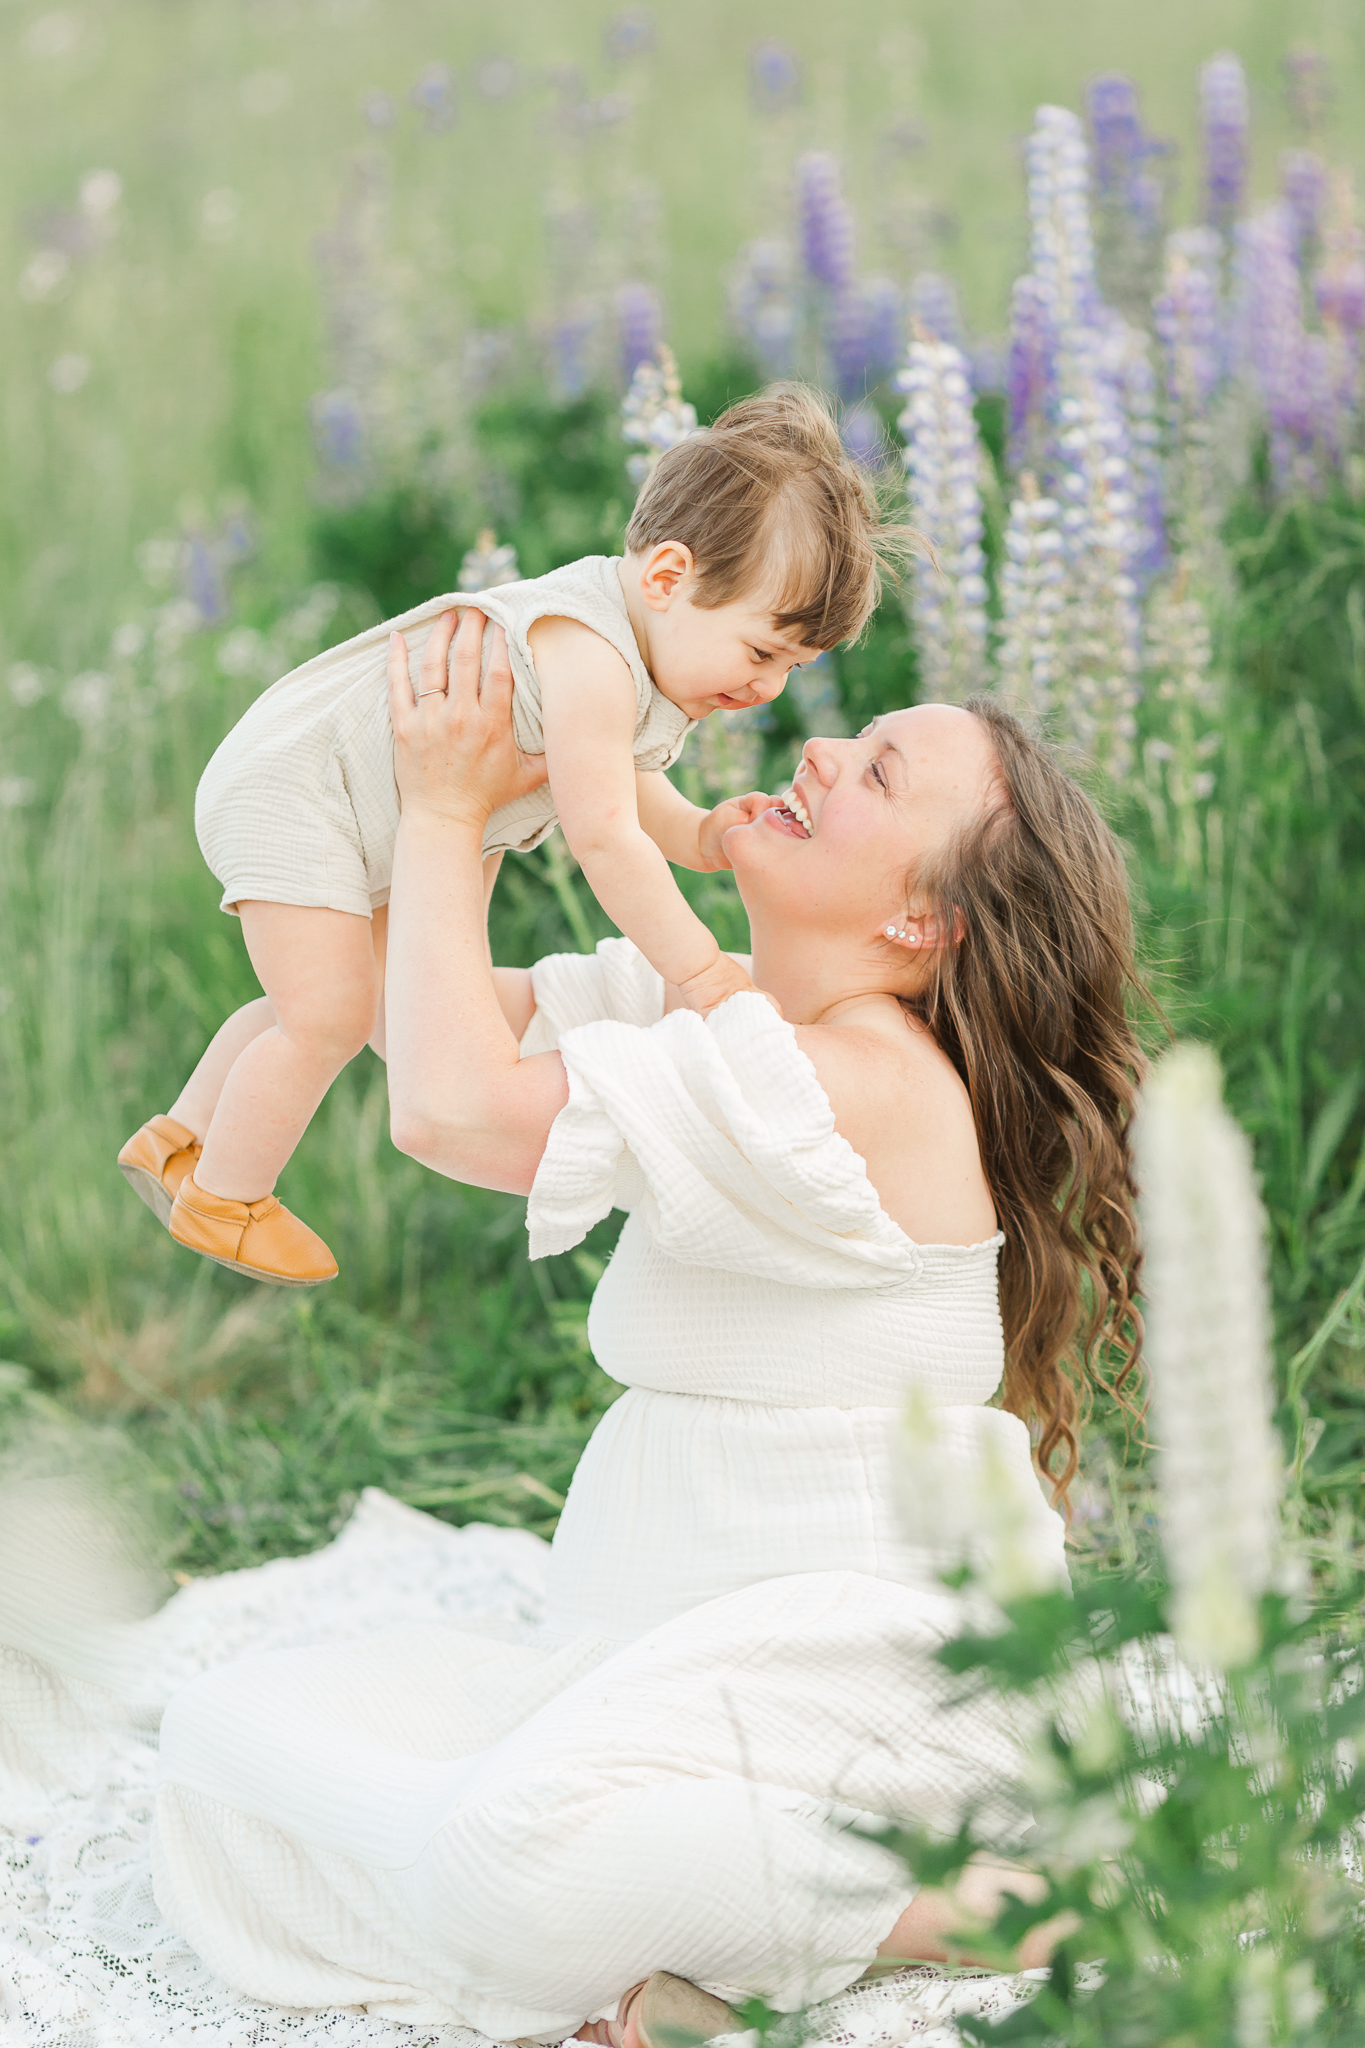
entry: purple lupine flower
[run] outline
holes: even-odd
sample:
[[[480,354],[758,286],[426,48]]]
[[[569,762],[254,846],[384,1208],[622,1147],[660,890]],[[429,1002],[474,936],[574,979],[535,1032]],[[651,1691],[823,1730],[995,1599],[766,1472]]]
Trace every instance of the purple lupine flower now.
[[[905,309],[899,288],[887,277],[871,277],[856,281],[838,295],[831,312],[828,339],[838,388],[843,398],[856,398],[892,370],[900,359],[905,339]]]
[[[1142,124],[1136,87],[1126,76],[1112,72],[1091,80],[1087,97],[1093,148],[1094,180],[1102,274],[1108,291],[1132,314],[1144,313],[1155,279],[1164,224],[1165,184],[1156,164],[1171,148],[1148,135]]]
[[[840,163],[831,153],[818,151],[802,154],[796,166],[796,196],[802,258],[811,280],[838,293],[851,285],[854,269],[855,224],[852,209],[842,195]]]
[[[662,310],[658,293],[649,285],[637,282],[627,282],[618,287],[615,296],[622,377],[629,383],[640,363],[653,358],[662,338]]]
[[[1008,391],[1009,383],[1010,349],[1008,339],[1000,336],[979,337],[968,346],[967,350],[973,386],[978,394],[1003,395]]]
[[[1016,474],[1042,459],[1054,397],[1056,328],[1047,296],[1036,277],[1026,274],[1013,285],[1007,374],[1009,462]]]
[[[431,62],[424,67],[410,93],[411,104],[423,115],[426,128],[431,133],[446,133],[456,124],[457,116],[453,75],[449,66],[441,62]]]
[[[959,348],[963,347],[963,330],[956,285],[950,278],[934,271],[922,271],[915,276],[910,286],[908,307],[910,319],[930,337]]]
[[[768,378],[786,375],[791,367],[797,323],[797,311],[793,291],[796,263],[794,251],[786,241],[760,238],[743,248],[727,276],[727,304],[732,327]]]
[[[1120,73],[1106,73],[1091,79],[1087,89],[1087,106],[1091,132],[1096,193],[1101,200],[1125,205],[1135,169],[1141,164],[1146,154],[1146,140],[1140,118],[1137,91],[1132,81]]]
[[[1298,46],[1285,56],[1283,63],[1286,96],[1292,120],[1300,133],[1311,140],[1319,135],[1324,125],[1331,95],[1330,71],[1327,60],[1322,53],[1308,46]]]
[[[1166,269],[1161,291],[1153,302],[1154,327],[1163,349],[1166,388],[1175,406],[1191,419],[1205,412],[1223,375],[1223,341],[1218,281],[1218,253],[1216,243],[1211,252],[1197,239],[1209,231],[1195,229],[1172,235],[1168,240]]]
[[[217,551],[206,536],[198,532],[192,532],[187,536],[183,561],[184,596],[193,605],[203,623],[213,623],[225,617],[228,608],[225,581]]]
[[[1321,232],[1327,191],[1327,166],[1316,152],[1308,149],[1295,149],[1281,153],[1281,194],[1288,208],[1294,232],[1296,249],[1302,254],[1306,248],[1316,243]]]
[[[651,53],[656,45],[656,30],[652,13],[646,8],[637,6],[626,9],[609,22],[603,34],[603,43],[606,56],[613,61],[629,60]]]
[[[764,40],[754,45],[750,52],[749,71],[751,101],[760,113],[777,113],[798,103],[802,91],[802,68],[798,55],[790,46],[775,40]]]
[[[581,397],[591,381],[594,351],[599,325],[597,309],[587,301],[567,307],[550,330],[550,381],[555,398],[560,404],[570,403]]]
[[[1207,61],[1200,72],[1200,100],[1203,149],[1206,219],[1216,228],[1227,229],[1240,211],[1245,189],[1248,165],[1249,99],[1245,75],[1240,59],[1225,51]]]
[[[354,393],[343,388],[315,395],[310,408],[315,443],[319,457],[325,465],[336,468],[358,467],[364,459],[364,431],[360,408]]]
[[[960,701],[984,684],[987,628],[983,517],[979,483],[983,458],[974,414],[966,357],[953,345],[919,338],[910,343],[907,362],[895,381],[908,400],[898,422],[906,438],[905,458],[912,515],[933,548],[937,562],[919,556],[914,565],[912,602],[922,701]]]
[[[1238,290],[1240,358],[1266,413],[1272,469],[1282,491],[1316,488],[1319,478],[1317,454],[1322,435],[1321,393],[1310,390],[1311,362],[1304,328],[1301,283],[1295,255],[1294,227],[1284,202],[1266,208],[1238,226],[1235,262]]]

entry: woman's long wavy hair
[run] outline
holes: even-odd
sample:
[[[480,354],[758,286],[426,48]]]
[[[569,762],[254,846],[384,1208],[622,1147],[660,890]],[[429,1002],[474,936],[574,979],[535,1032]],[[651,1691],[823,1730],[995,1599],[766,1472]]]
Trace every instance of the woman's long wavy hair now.
[[[965,707],[987,726],[998,765],[1000,796],[981,820],[909,879],[913,896],[958,941],[935,949],[932,979],[910,1004],[954,1063],[969,1091],[985,1170],[1005,1240],[1000,1263],[1000,1298],[1006,1350],[1003,1404],[1035,1429],[1038,1465],[1063,1503],[1078,1466],[1078,1430],[1094,1389],[1102,1386],[1132,1413],[1128,1387],[1139,1367],[1143,1327],[1135,1299],[1140,1269],[1129,1126],[1144,1058],[1129,1016],[1132,1000],[1146,995],[1136,972],[1126,872],[1118,846],[1096,808],[1039,741],[993,699],[977,696]]]

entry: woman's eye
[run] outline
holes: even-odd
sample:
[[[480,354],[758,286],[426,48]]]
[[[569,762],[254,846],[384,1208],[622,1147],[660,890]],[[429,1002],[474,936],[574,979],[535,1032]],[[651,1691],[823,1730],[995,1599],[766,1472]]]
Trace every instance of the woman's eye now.
[[[885,789],[889,787],[885,773],[879,761],[874,761],[871,765],[872,772],[881,786]]]

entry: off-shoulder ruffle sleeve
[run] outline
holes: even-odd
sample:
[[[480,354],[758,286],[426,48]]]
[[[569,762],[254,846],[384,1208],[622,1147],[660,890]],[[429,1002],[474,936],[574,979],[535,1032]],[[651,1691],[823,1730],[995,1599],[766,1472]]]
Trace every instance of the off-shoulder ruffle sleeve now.
[[[569,1099],[553,1126],[527,1205],[532,1257],[568,1250],[613,1207],[627,1208],[662,1250],[681,1262],[766,1277],[806,1288],[864,1288],[903,1283],[920,1273],[920,1252],[884,1212],[861,1159],[835,1130],[832,1107],[792,1029],[757,993],[734,996],[705,1018],[680,1010],[645,1027],[609,1015],[560,1029],[559,1047],[569,1078]]]
[[[543,957],[531,970],[536,1009],[519,1045],[523,1056],[555,1050],[563,1030],[609,1019],[636,1026],[653,1026],[664,1014],[664,985],[661,977],[631,941],[621,938],[600,940],[594,954],[560,954]]]

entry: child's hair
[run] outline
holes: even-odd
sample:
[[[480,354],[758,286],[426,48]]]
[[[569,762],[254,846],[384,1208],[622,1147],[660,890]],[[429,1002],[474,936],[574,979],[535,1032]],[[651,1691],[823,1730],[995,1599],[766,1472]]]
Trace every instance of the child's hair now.
[[[830,410],[817,391],[786,382],[732,405],[710,426],[664,453],[642,491],[625,535],[626,550],[639,553],[670,539],[685,544],[694,557],[697,581],[691,600],[703,608],[715,608],[743,595],[759,593],[771,606],[775,626],[796,631],[801,645],[828,648],[858,635],[878,603],[883,574],[922,544],[912,528],[885,522],[874,481],[846,453]]]

